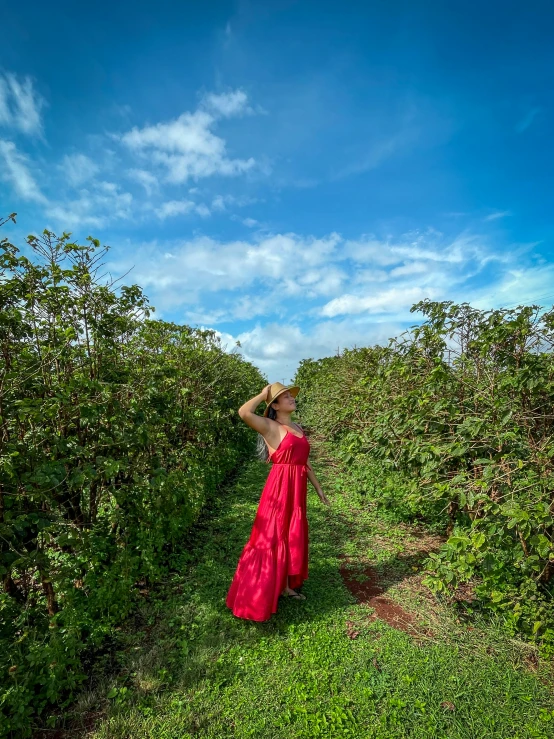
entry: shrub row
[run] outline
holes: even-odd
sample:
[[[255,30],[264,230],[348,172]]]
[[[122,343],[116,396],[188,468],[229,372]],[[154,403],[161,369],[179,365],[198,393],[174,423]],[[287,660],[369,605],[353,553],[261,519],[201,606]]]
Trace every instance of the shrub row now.
[[[302,387],[301,414],[330,463],[339,465],[353,494],[361,494],[393,515],[411,520],[424,520],[447,536],[444,546],[428,560],[427,584],[440,594],[452,595],[461,583],[470,583],[482,606],[502,611],[509,631],[524,633],[546,645],[554,643],[553,575],[554,571],[554,310],[544,312],[539,305],[481,312],[464,303],[422,301],[411,308],[423,312],[424,321],[384,346],[348,350],[334,357],[303,361],[295,379]]]
[[[91,238],[85,246],[72,243],[68,234],[58,237],[46,230],[41,237],[28,237],[31,259],[6,240],[0,243],[0,649],[0,736],[30,736],[32,723],[50,704],[69,702],[84,679],[83,658],[99,646],[133,608],[140,583],[156,582],[170,568],[172,555],[186,548],[188,535],[209,496],[252,449],[252,437],[235,410],[266,383],[258,370],[237,354],[225,352],[214,332],[149,319],[152,309],[139,286],[121,287],[117,295],[113,282],[101,285],[97,274],[105,248]]]

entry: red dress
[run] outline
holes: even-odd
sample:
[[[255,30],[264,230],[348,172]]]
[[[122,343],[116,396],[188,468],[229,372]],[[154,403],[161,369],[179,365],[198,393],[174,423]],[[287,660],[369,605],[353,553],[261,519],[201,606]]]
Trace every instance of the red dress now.
[[[273,463],[261,495],[250,538],[243,549],[225,603],[237,617],[257,621],[267,621],[277,610],[279,596],[286,586],[288,576],[291,589],[299,587],[308,576],[307,470],[307,462],[311,446],[306,437],[298,437],[287,429],[287,433],[269,459]]]

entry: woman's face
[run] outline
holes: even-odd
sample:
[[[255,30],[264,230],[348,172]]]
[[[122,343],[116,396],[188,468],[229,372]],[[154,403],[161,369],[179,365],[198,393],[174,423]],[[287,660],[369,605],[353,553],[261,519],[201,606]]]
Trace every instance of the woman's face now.
[[[291,412],[296,410],[296,401],[294,397],[288,389],[280,395],[275,402],[279,406],[275,409],[279,411]]]

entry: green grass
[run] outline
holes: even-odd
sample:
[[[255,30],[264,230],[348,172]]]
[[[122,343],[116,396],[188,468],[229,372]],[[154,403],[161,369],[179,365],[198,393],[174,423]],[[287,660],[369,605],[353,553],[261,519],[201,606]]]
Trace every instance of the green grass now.
[[[112,649],[96,662],[89,690],[84,692],[70,717],[73,737],[78,735],[79,720],[89,727],[86,736],[96,739],[184,739],[188,737],[237,738],[346,737],[388,739],[392,737],[490,739],[554,737],[554,700],[548,686],[550,666],[538,661],[533,647],[502,636],[502,624],[492,624],[474,614],[464,618],[456,609],[440,603],[421,585],[420,563],[425,552],[437,542],[420,529],[380,520],[376,513],[333,488],[333,473],[315,468],[332,506],[323,506],[310,485],[308,507],[310,534],[310,572],[303,588],[307,601],[280,601],[279,610],[268,623],[254,623],[235,618],[224,603],[241,549],[247,541],[268,468],[253,460],[208,512],[190,542],[192,555],[180,559],[180,571],[145,595],[143,606],[115,636]],[[422,630],[420,639],[394,629],[382,621],[368,619],[372,609],[356,603],[339,576],[339,554],[348,554],[350,566],[361,569],[369,562],[378,569],[386,594],[415,616]],[[347,629],[353,625],[358,635],[350,639]]]

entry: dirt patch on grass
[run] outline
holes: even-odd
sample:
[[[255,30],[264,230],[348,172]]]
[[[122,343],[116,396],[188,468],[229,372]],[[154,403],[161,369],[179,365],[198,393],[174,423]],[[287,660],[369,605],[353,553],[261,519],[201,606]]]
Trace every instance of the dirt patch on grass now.
[[[375,611],[369,616],[369,620],[381,619],[394,628],[405,632],[413,636],[432,636],[429,631],[418,627],[415,618],[398,604],[383,595],[384,589],[380,584],[378,574],[370,564],[353,569],[348,566],[348,557],[344,555],[339,555],[343,562],[339,568],[342,579],[348,589],[359,603],[364,603]]]

